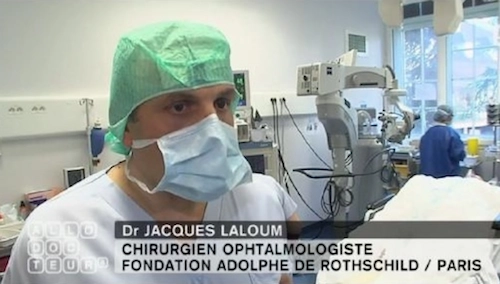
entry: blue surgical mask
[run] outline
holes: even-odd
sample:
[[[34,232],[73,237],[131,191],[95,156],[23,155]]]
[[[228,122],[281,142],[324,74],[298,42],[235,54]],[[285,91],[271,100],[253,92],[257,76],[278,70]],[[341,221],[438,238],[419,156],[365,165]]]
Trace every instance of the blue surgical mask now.
[[[148,193],[163,192],[168,192],[185,199],[198,202],[215,200],[241,184],[252,182],[252,169],[240,151],[235,129],[218,119],[217,115],[213,114],[194,125],[188,127],[154,140],[137,140],[133,142],[131,154],[133,156],[133,149],[140,149],[156,143],[163,157],[165,172],[159,183],[153,188],[149,188],[142,182],[131,176],[127,165],[126,173],[128,178]]]

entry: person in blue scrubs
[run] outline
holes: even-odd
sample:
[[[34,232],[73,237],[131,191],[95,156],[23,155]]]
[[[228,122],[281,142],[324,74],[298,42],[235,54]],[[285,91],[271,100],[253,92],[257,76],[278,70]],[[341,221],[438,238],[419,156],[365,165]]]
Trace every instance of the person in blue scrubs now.
[[[464,160],[466,156],[465,147],[457,131],[450,127],[453,119],[453,112],[452,108],[446,105],[440,105],[434,115],[435,125],[428,129],[426,133],[420,138],[420,168],[421,174],[438,178],[453,176],[460,176],[460,162]]]

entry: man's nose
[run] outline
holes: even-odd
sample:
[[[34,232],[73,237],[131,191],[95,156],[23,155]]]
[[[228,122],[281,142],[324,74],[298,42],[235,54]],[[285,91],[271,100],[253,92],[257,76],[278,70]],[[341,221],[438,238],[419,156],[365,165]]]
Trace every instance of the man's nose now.
[[[198,114],[200,116],[198,117],[201,121],[201,119],[205,118],[210,115],[215,114],[217,113],[216,109],[213,103],[204,103],[200,110]]]

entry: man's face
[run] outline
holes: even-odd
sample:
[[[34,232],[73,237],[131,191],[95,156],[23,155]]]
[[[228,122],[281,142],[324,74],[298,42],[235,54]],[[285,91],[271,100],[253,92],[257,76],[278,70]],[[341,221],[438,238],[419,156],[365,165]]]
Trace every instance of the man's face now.
[[[230,106],[236,97],[234,87],[229,85],[219,85],[200,89],[195,91],[164,95],[147,101],[137,108],[133,121],[129,122],[127,129],[124,135],[124,144],[129,147],[132,145],[133,140],[142,139],[156,139],[194,124],[212,114],[217,114],[220,120],[232,126],[234,122],[233,114],[230,108]],[[142,178],[147,180],[151,185],[156,184],[160,181],[165,171],[163,158],[161,153],[156,143],[143,149],[133,150],[133,156],[136,161],[136,168],[142,172]]]
[[[138,107],[135,113],[135,119],[128,124],[128,129],[125,133],[124,138],[125,145],[129,147],[132,145],[132,141],[138,139],[155,139],[189,126],[195,124],[211,114],[217,114],[220,120],[232,126],[234,122],[234,118],[230,108],[231,103],[235,100],[236,96],[234,87],[229,85],[218,85],[199,89],[194,91],[163,95],[148,101]]]

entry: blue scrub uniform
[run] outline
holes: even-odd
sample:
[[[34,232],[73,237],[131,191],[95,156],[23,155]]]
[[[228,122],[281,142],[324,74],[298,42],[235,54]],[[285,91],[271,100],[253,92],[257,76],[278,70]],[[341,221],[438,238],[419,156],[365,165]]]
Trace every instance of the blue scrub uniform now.
[[[442,125],[437,125],[430,128],[422,137],[420,141],[420,168],[421,174],[438,178],[450,176],[460,176],[460,161],[463,161],[466,156],[464,145],[459,135],[455,130],[448,126]]]

